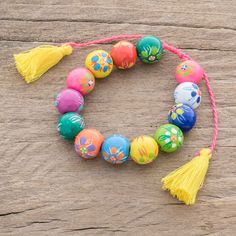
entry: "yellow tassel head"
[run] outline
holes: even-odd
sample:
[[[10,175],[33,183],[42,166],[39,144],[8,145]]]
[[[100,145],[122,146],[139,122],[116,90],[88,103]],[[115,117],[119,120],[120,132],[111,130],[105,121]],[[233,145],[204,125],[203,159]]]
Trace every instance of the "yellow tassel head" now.
[[[187,205],[190,205],[195,203],[196,198],[198,191],[202,186],[208,169],[210,159],[212,154],[210,149],[206,148],[201,150],[199,155],[195,157],[189,162],[184,165],[171,173],[162,179],[163,185],[163,189],[170,191],[171,195],[182,201]]]
[[[47,71],[52,67],[58,63],[64,56],[69,55],[72,53],[72,47],[69,45],[63,45],[59,47],[57,46],[47,45],[43,45],[33,49],[17,54],[14,55],[16,67],[19,73],[20,73],[27,83],[30,83],[38,79]]]

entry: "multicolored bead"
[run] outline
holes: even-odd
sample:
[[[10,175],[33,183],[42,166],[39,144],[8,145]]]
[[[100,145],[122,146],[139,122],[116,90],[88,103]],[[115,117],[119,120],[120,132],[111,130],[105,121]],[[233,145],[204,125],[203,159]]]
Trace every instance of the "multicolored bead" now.
[[[152,137],[145,135],[137,137],[131,142],[130,154],[131,158],[138,164],[147,164],[152,162],[157,158],[159,149],[157,144],[155,140]]]
[[[65,89],[57,95],[55,103],[55,105],[58,111],[63,114],[67,112],[79,112],[83,109],[84,103],[84,99],[82,95],[78,91],[71,89]]]
[[[75,150],[79,155],[85,159],[90,159],[95,158],[98,154],[100,150],[102,144],[104,140],[104,138],[100,132],[94,129],[83,129],[76,137],[74,145],[75,149]]]
[[[84,68],[79,68],[72,70],[67,77],[66,83],[68,88],[76,90],[82,94],[82,95],[86,95],[91,92],[94,88],[95,84],[95,79],[93,75],[88,69]]]
[[[108,76],[112,71],[113,67],[113,61],[109,53],[103,50],[95,50],[87,55],[85,62],[85,64],[86,68],[90,70],[96,78],[104,78]]]
[[[125,162],[128,159],[129,155],[130,143],[128,139],[120,135],[113,135],[105,139],[102,146],[102,155],[103,159],[112,164],[121,164]]]
[[[176,104],[178,105],[174,105],[169,112],[168,117],[168,119],[169,123],[173,124],[179,127],[183,132],[187,132],[192,129],[196,122],[196,114],[194,110],[188,105],[184,104]]]
[[[191,60],[187,60],[182,62],[176,67],[176,81],[179,83],[188,82],[192,82],[196,84],[198,84],[202,79],[204,75],[204,72],[200,65],[196,62]]]
[[[175,88],[174,95],[175,102],[176,104],[181,103],[186,104],[190,106],[194,109],[195,109],[200,105],[201,101],[201,92],[198,86],[195,84],[191,82],[185,82],[180,84]]]
[[[182,131],[176,126],[172,124],[166,124],[161,126],[157,129],[157,130],[155,134],[155,138],[156,142],[160,145],[161,152],[162,151],[169,153],[173,152],[180,148],[182,146],[184,138]]]
[[[138,56],[140,60],[144,63],[153,63],[158,61],[161,57],[163,53],[163,49],[161,40],[160,39],[153,36],[147,36],[142,38],[137,42],[137,43],[136,47]]]
[[[82,116],[74,112],[70,112],[63,115],[59,118],[57,127],[59,132],[61,136],[67,140],[71,140],[83,129],[85,125],[84,120]]]
[[[120,41],[113,46],[110,53],[113,60],[114,65],[118,68],[121,69],[125,69],[130,68],[135,65],[137,58],[137,54],[135,45],[130,42],[126,41]]]

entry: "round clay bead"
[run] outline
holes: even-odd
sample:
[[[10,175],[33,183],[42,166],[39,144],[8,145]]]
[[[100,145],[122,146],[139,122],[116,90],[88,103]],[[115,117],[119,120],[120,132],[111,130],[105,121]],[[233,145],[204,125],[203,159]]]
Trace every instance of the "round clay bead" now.
[[[195,109],[200,105],[201,101],[201,92],[198,86],[195,84],[191,82],[185,82],[180,84],[175,88],[174,95],[175,102],[176,104],[181,103],[186,104],[190,106],[194,109]]]
[[[128,159],[129,155],[130,143],[128,139],[120,135],[113,135],[107,138],[106,138],[102,145],[102,155],[103,159],[110,163],[115,164],[121,164],[125,162]]]
[[[182,146],[184,138],[182,131],[176,126],[172,124],[167,124],[160,126],[157,130],[155,134],[155,139],[160,146],[161,151],[163,151],[169,153],[173,152],[180,148]]]
[[[66,139],[67,140],[71,140],[83,129],[85,125],[84,120],[81,115],[78,114],[74,112],[70,112],[61,116],[58,120],[58,126],[57,124],[58,131],[62,137]]]
[[[66,83],[68,88],[76,90],[82,94],[82,95],[86,95],[91,92],[94,88],[95,84],[95,79],[93,75],[88,69],[84,68],[79,68],[72,70],[67,77]]]
[[[77,91],[72,89],[65,89],[57,95],[55,103],[55,105],[58,111],[63,114],[67,112],[79,112],[83,109],[84,103],[84,99],[82,95]]]
[[[188,105],[184,104],[177,104],[173,106],[169,112],[168,117],[168,119],[169,123],[173,124],[179,127],[183,132],[187,132],[192,129],[196,122],[196,114],[194,110]]]
[[[95,50],[87,55],[85,63],[86,68],[90,70],[96,78],[104,78],[108,76],[112,71],[113,67],[113,61],[109,53],[103,50]]]
[[[192,82],[196,84],[197,84],[202,80],[204,73],[203,69],[201,67],[197,62],[191,60],[187,60],[182,62],[176,67],[176,81],[179,83],[188,82]]]
[[[90,159],[95,158],[98,154],[100,150],[102,144],[104,140],[104,138],[100,132],[94,129],[84,129],[76,136],[74,145],[75,149],[76,152],[82,157],[86,159]]]
[[[110,53],[113,60],[113,62],[117,68],[121,69],[125,69],[130,68],[135,65],[137,58],[137,54],[135,45],[130,42],[126,41],[120,41],[113,46]]]
[[[157,158],[158,154],[158,149],[159,151],[158,145],[155,140],[152,137],[145,135],[137,137],[131,142],[130,154],[131,158],[138,164],[147,164],[152,162]]]
[[[147,36],[142,38],[137,42],[137,43],[136,47],[138,56],[140,60],[144,63],[150,63],[157,62],[161,57],[163,53],[163,49],[161,40],[160,39],[153,36]]]

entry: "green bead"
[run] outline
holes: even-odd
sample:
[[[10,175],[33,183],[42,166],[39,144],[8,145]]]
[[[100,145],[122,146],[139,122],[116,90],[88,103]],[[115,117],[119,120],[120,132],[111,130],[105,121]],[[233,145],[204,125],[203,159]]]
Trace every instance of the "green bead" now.
[[[142,38],[137,42],[137,43],[136,47],[138,56],[140,60],[144,63],[153,63],[158,61],[161,57],[163,53],[163,49],[161,40],[160,39],[153,36],[147,36]]]
[[[82,116],[74,112],[70,112],[61,116],[58,121],[58,131],[62,137],[66,139],[66,140],[70,140],[74,139],[77,134],[83,129],[85,125],[84,120]]]
[[[155,137],[156,142],[160,145],[161,152],[162,151],[169,153],[173,152],[177,150],[183,145],[184,137],[182,132],[177,126],[170,124],[166,124],[161,126],[156,130]]]

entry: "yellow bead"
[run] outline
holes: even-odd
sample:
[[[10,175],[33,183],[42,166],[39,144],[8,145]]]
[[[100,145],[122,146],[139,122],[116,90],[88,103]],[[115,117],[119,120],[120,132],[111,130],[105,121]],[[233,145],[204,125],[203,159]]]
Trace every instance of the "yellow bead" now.
[[[88,54],[87,58],[86,56],[85,64],[86,68],[90,70],[96,78],[104,78],[108,76],[111,72],[113,68],[113,61],[110,55],[110,54],[103,50],[96,50]]]
[[[155,140],[152,137],[145,135],[137,137],[132,141],[130,149],[130,155],[131,157],[136,163],[141,164],[147,164],[155,160],[158,155],[158,149],[159,151],[158,145]]]

